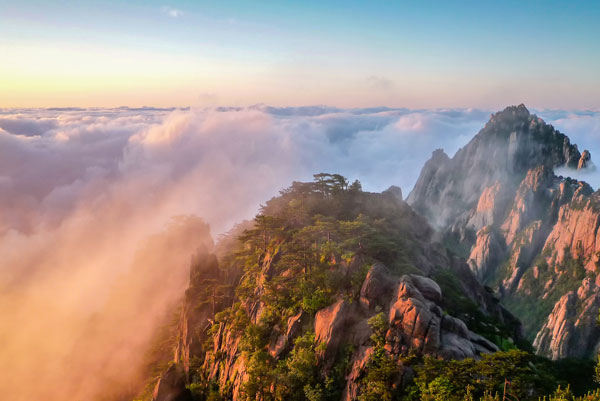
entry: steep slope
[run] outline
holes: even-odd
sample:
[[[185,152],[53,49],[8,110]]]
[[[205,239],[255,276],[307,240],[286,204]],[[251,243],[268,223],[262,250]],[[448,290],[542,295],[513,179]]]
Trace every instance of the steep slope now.
[[[431,237],[434,233],[425,220],[414,212],[394,189],[378,194],[362,192],[358,181],[350,186],[342,176],[322,174],[312,183],[295,183],[267,204],[238,241],[226,240],[232,247],[218,256],[206,252],[198,254],[194,260],[179,326],[179,336],[174,365],[165,372],[157,384],[154,395],[155,400],[186,400],[195,395],[199,399],[219,397],[226,399],[355,399],[369,391],[365,377],[371,372],[387,369],[381,380],[385,380],[385,391],[400,391],[413,375],[412,361],[424,355],[455,359],[475,357],[521,341],[521,325],[477,280],[464,261],[451,255]]]
[[[451,159],[438,149],[426,164],[407,202],[438,229],[447,245],[467,260],[470,267],[482,282],[497,288],[507,306],[524,322],[527,336],[533,340],[538,353],[555,359],[567,357],[592,357],[597,348],[600,334],[595,324],[600,299],[597,288],[600,281],[598,266],[600,245],[598,235],[600,197],[586,183],[554,175],[555,167],[586,168],[591,165],[589,151],[580,153],[567,137],[520,105],[510,107],[493,115],[484,128]]]

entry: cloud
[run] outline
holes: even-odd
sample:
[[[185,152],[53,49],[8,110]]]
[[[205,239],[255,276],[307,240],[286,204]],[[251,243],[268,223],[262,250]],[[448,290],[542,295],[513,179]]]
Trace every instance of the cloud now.
[[[385,77],[372,75],[366,78],[366,82],[368,86],[374,89],[381,90],[392,90],[395,86],[395,82]]]
[[[183,11],[182,11],[178,9],[167,6],[163,6],[165,7],[162,7],[162,12],[170,17],[175,18],[177,18],[183,15]]]
[[[189,257],[196,247],[206,243],[204,226],[194,217],[171,220],[175,216],[198,216],[210,224],[214,236],[227,230],[235,223],[255,215],[259,205],[295,180],[308,180],[317,172],[336,172],[361,181],[365,190],[380,191],[398,184],[407,195],[432,150],[442,147],[451,155],[468,142],[488,119],[491,111],[458,109],[414,110],[387,108],[344,109],[322,106],[280,108],[260,105],[248,107],[193,109],[48,109],[0,110],[0,232],[0,332],[4,333],[0,356],[0,370],[11,373],[0,379],[0,391],[10,400],[46,399],[50,400],[98,398],[109,386],[105,383],[123,379],[134,381],[142,364],[140,357],[151,338],[140,333],[150,333],[163,322],[169,306],[176,304],[185,286]],[[586,135],[598,136],[598,114],[552,114],[552,118],[564,130],[593,145]],[[151,259],[141,257],[152,248]]]

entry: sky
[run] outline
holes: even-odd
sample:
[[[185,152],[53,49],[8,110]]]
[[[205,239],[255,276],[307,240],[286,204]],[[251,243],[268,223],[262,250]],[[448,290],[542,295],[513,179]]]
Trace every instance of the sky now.
[[[268,1],[68,1],[0,0],[0,107],[23,107],[212,106],[244,106],[261,103],[280,106],[325,104],[340,107],[369,107],[380,106],[418,108],[453,107],[502,108],[509,104],[526,103],[529,107],[571,109],[600,109],[600,3],[596,1]]]
[[[199,245],[210,247],[205,220],[214,239],[258,212],[260,205],[296,180],[306,181],[319,172],[339,173],[361,182],[365,191],[380,191],[397,184],[407,196],[432,151],[441,147],[451,156],[480,130],[493,112],[521,102],[593,155],[600,155],[600,5],[598,1],[265,1],[70,1],[0,0],[0,211],[0,334],[0,371],[11,371],[11,376],[0,377],[0,393],[13,401],[80,399],[94,399],[112,388],[106,384],[135,378],[144,363],[140,359],[150,345],[151,337],[187,287],[189,257]],[[600,170],[586,172],[560,171],[588,181],[597,190],[600,186]]]

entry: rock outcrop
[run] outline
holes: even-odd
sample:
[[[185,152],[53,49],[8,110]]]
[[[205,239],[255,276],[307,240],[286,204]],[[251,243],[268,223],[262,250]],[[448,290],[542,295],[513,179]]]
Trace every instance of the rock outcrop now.
[[[513,306],[518,316],[524,320],[528,338],[534,339],[538,353],[554,358],[573,357],[589,357],[598,344],[595,325],[597,310],[581,308],[581,305],[595,305],[596,284],[600,270],[600,196],[585,183],[554,175],[554,168],[564,166],[574,169],[585,169],[592,165],[589,151],[579,152],[567,137],[521,106],[509,107],[493,116],[483,129],[451,159],[438,150],[425,165],[415,187],[408,197],[408,203],[431,222],[455,251],[467,260],[471,269],[483,283],[495,287],[509,306]],[[587,285],[593,290],[579,290]]]
[[[153,401],[193,401],[192,395],[189,389],[186,388],[186,383],[184,371],[181,371],[177,365],[173,364],[163,373],[157,383],[153,393]]]
[[[318,342],[324,345],[323,358],[331,360],[341,344],[351,344],[358,350],[353,354],[351,367],[342,399],[348,400],[355,399],[359,391],[359,380],[374,349],[370,340],[371,330],[367,322],[378,310],[382,310],[388,323],[384,346],[387,353],[398,363],[399,381],[402,382],[404,375],[411,369],[402,367],[402,358],[408,354],[421,355],[430,355],[448,359],[477,358],[480,354],[498,351],[497,346],[483,337],[472,332],[462,320],[444,313],[442,304],[443,295],[439,285],[431,279],[423,276],[412,274],[394,278],[386,267],[376,263],[370,270],[361,288],[360,301],[354,305],[341,300],[317,313],[315,320],[315,331]]]
[[[585,150],[581,155],[581,156],[578,163],[577,169],[582,169],[587,168],[589,163],[591,159],[591,155],[589,151],[587,150]]]
[[[472,333],[463,321],[448,315],[444,315],[441,307],[442,295],[440,288],[434,281],[425,277],[414,275],[401,277],[395,290],[389,310],[389,320],[390,328],[386,336],[386,346],[392,355],[403,355],[412,350],[416,352],[448,358],[461,359],[469,357],[475,357],[479,354],[493,352],[499,350],[494,344]]]
[[[554,359],[565,357],[569,355],[569,346],[573,335],[576,301],[576,297],[574,292],[570,292],[561,297],[556,304],[551,314],[542,328],[538,333],[534,342],[535,347],[546,350],[550,352],[550,356]]]

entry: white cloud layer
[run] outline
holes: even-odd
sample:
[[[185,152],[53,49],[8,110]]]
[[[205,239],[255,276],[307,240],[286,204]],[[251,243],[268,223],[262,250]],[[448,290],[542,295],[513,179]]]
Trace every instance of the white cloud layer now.
[[[135,357],[124,352],[124,348],[140,353],[147,344],[134,326],[143,326],[147,333],[160,323],[165,311],[159,305],[172,305],[185,287],[187,260],[202,238],[201,229],[193,222],[162,230],[172,216],[194,214],[209,222],[215,234],[226,231],[234,223],[254,215],[259,205],[295,180],[310,180],[313,173],[330,172],[361,180],[364,190],[381,191],[392,185],[400,185],[406,197],[431,151],[442,147],[450,156],[473,137],[489,118],[490,111],[473,110],[339,109],[321,106],[293,108],[254,107],[199,110],[147,109],[88,109],[0,110],[0,297],[0,332],[8,333],[0,350],[0,370],[13,373],[0,380],[0,391],[12,400],[43,399],[51,400],[93,398],[104,391],[107,380],[118,380],[96,367],[106,365],[123,377],[123,366],[135,365]],[[115,324],[115,311],[105,306],[137,259],[135,253],[151,234],[160,233],[166,238],[177,238],[178,248],[167,246],[153,256],[154,268],[175,278],[167,282],[157,272],[141,284],[129,275],[127,285],[147,289],[138,293],[146,299],[156,299],[156,305],[127,318],[128,324]],[[600,113],[543,112],[538,113],[595,155],[599,153]],[[93,316],[98,326],[110,331],[97,338],[90,334],[88,320]],[[99,380],[68,381],[80,371],[92,371]],[[77,351],[81,346],[102,350],[82,360]],[[138,299],[126,303],[139,307]],[[43,340],[38,333],[48,333]],[[32,370],[37,378],[31,382]]]

